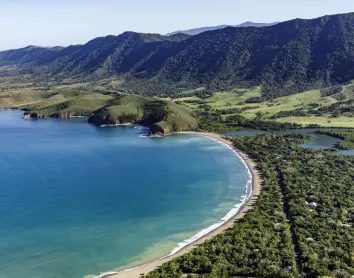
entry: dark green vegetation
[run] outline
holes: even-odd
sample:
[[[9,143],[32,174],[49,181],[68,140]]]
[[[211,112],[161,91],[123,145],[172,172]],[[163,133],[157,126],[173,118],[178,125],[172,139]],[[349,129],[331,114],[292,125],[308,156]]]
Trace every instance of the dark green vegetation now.
[[[305,127],[301,125],[294,123],[281,123],[269,121],[263,121],[259,118],[251,119],[246,119],[245,117],[238,115],[234,115],[236,116],[231,116],[227,117],[225,121],[228,125],[235,126],[240,126],[250,128],[263,130],[267,131],[272,130],[278,130],[295,129],[299,129]],[[316,126],[307,126],[307,128],[314,127]]]
[[[310,111],[311,113],[316,115],[317,114],[329,113],[331,114],[333,118],[340,117],[338,116],[345,114],[349,114],[352,118],[354,115],[354,100],[352,99],[350,99],[350,100],[338,102],[331,105],[327,107],[324,107],[320,108],[316,111]]]
[[[280,123],[273,121],[263,121],[261,118],[257,117],[253,119],[248,119],[240,115],[235,115],[229,116],[225,118],[222,116],[222,112],[217,110],[218,111],[200,111],[196,113],[199,119],[198,130],[214,132],[232,131],[241,130],[244,128],[249,128],[263,130],[267,131],[271,130],[275,130],[296,129],[304,128],[304,126],[299,124],[293,123]],[[306,126],[307,128],[318,127],[317,125],[312,125],[310,126]]]
[[[264,180],[262,193],[251,211],[241,220],[235,223],[234,227],[199,246],[191,252],[163,265],[160,269],[148,274],[148,278],[165,277],[181,277],[185,274],[209,277],[298,277],[299,273],[303,277],[351,277],[354,273],[354,158],[331,154],[327,152],[300,148],[298,144],[310,138],[298,135],[283,135],[270,134],[251,137],[233,137],[234,145],[249,154],[257,163]]]
[[[253,27],[241,28],[231,27],[190,36],[183,34],[167,36],[126,32],[121,35],[97,38],[84,45],[77,45],[64,48],[46,48],[30,47],[23,49],[0,52],[0,66],[17,66],[8,70],[4,69],[3,74],[31,73],[40,78],[54,79],[58,81],[68,77],[73,77],[84,80],[91,80],[117,76],[124,79],[123,88],[131,93],[160,96],[177,94],[188,88],[192,89],[204,86],[213,91],[227,90],[239,86],[262,85],[262,100],[297,93],[306,89],[327,87],[333,84],[344,83],[354,79],[354,71],[352,71],[352,63],[354,59],[354,13],[321,17],[317,19],[307,20],[296,19],[269,27],[257,28]]]
[[[336,94],[340,94],[342,91],[342,87],[333,87],[333,88],[322,90],[321,91],[321,95],[322,97],[336,95]]]
[[[323,131],[318,131],[319,134],[323,134],[335,137],[342,139],[342,141],[338,142],[335,147],[339,149],[347,150],[354,149],[354,130],[321,130]]]

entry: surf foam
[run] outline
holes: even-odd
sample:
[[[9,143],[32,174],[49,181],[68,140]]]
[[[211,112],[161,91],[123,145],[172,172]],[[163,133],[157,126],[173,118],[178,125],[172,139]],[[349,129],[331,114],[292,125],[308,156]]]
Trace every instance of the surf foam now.
[[[207,228],[202,230],[192,237],[182,242],[178,243],[177,247],[174,248],[169,255],[162,258],[170,257],[189,245],[203,237],[209,234],[213,231],[220,227],[237,215],[240,211],[247,203],[251,197],[253,189],[252,187],[253,181],[253,175],[249,165],[247,163],[237,152],[234,148],[223,142],[212,137],[204,136],[209,138],[222,144],[232,151],[241,161],[246,168],[249,179],[246,183],[246,195],[240,196],[243,197],[242,202],[237,204],[218,222],[213,224]]]
[[[207,228],[202,230],[190,238],[184,241],[177,244],[177,245],[168,255],[148,263],[152,263],[170,257],[174,255],[184,248],[188,246],[194,242],[202,238],[223,225],[237,215],[250,199],[253,191],[253,182],[254,178],[250,167],[246,161],[238,154],[236,150],[224,142],[214,138],[208,136],[202,135],[203,137],[207,137],[225,146],[229,149],[240,159],[242,163],[246,168],[249,179],[246,183],[246,195],[242,195],[241,198],[243,198],[242,202],[237,204],[218,222],[213,224]],[[121,271],[115,272],[110,272],[104,273],[99,276],[94,277],[97,278],[105,278],[113,275],[132,270],[139,268],[147,264],[147,262],[143,264],[132,268],[125,269]]]

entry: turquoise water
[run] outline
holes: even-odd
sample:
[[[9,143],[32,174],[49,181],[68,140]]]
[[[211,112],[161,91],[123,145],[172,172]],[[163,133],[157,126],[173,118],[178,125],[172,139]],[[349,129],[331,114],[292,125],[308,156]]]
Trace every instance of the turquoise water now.
[[[51,119],[45,120],[23,120],[21,111],[1,111],[0,117],[0,278],[62,278],[82,277],[149,260],[168,254],[177,244],[218,221],[243,198],[248,177],[245,166],[229,149],[214,140],[205,137],[181,135],[162,138],[144,138],[138,137],[142,130],[132,127],[98,128],[86,123],[86,119],[64,120]]]

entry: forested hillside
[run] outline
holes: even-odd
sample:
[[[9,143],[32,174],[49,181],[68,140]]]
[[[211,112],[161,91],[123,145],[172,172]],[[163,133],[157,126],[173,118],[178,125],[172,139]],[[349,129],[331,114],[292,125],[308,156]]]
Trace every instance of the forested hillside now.
[[[21,67],[25,65],[28,67],[36,65],[40,60],[52,59],[56,54],[56,53],[65,48],[59,47],[49,48],[33,46],[29,46],[21,49],[16,49],[5,51],[0,52],[0,66],[6,66],[17,65]]]
[[[182,34],[167,36],[126,32],[118,36],[110,36],[95,39],[84,45],[70,46],[66,48],[40,48],[32,47],[23,49],[0,52],[0,66],[16,65],[16,69],[12,69],[6,74],[32,73],[37,76],[50,78],[54,76],[57,81],[69,77],[87,81],[107,77],[117,76],[124,81],[123,86],[128,92],[150,95],[172,94],[190,88],[206,87],[212,90],[224,90],[236,85],[248,86],[253,85],[262,85],[262,97],[269,98],[296,93],[315,87],[327,87],[336,83],[344,83],[354,78],[354,13],[328,16],[310,20],[297,19],[262,28],[251,27],[241,28],[230,27],[218,30],[206,32],[193,36]]]

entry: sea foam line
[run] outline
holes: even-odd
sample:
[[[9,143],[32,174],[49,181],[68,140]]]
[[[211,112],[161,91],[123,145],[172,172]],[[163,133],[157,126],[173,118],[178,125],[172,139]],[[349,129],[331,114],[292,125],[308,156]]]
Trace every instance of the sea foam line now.
[[[253,190],[253,175],[251,171],[250,167],[244,159],[240,156],[236,150],[226,143],[214,138],[207,136],[203,136],[209,138],[222,144],[232,151],[241,161],[246,168],[248,173],[249,179],[246,183],[246,195],[243,195],[243,199],[241,203],[235,205],[221,220],[221,221],[213,224],[207,228],[202,230],[192,237],[182,242],[178,243],[177,247],[172,250],[170,254],[162,258],[163,259],[171,256],[177,253],[185,247],[202,238],[223,225],[237,215],[240,211],[246,204],[249,200],[252,194]]]
[[[206,137],[218,142],[225,146],[229,149],[240,159],[242,163],[246,168],[249,179],[246,183],[246,195],[242,195],[243,199],[241,203],[236,204],[219,222],[213,224],[207,228],[202,230],[195,235],[188,239],[182,242],[178,243],[176,247],[167,255],[163,257],[157,259],[150,262],[145,263],[132,268],[130,268],[115,272],[107,272],[93,278],[104,278],[121,273],[126,272],[137,269],[147,264],[156,262],[165,259],[174,255],[186,247],[190,245],[194,242],[200,239],[209,234],[229,221],[238,214],[251,198],[253,190],[253,184],[254,178],[250,166],[240,154],[233,148],[228,144],[222,141],[212,137],[204,135],[201,136]]]

